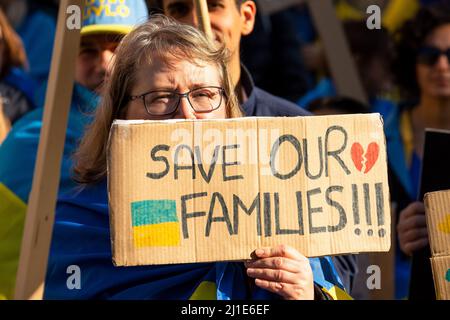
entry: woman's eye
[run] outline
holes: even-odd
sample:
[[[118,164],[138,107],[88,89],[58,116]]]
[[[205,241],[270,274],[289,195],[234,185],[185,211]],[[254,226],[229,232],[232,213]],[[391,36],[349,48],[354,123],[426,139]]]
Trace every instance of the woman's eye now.
[[[94,48],[83,48],[80,50],[80,54],[83,55],[93,55],[97,54],[97,50]]]
[[[213,94],[212,92],[208,91],[201,91],[199,92],[195,92],[193,96],[195,97],[193,98],[200,97],[206,97],[210,98]]]
[[[151,103],[165,103],[169,101],[169,100],[173,98],[173,95],[171,94],[165,94],[161,95],[155,96],[151,98]]]

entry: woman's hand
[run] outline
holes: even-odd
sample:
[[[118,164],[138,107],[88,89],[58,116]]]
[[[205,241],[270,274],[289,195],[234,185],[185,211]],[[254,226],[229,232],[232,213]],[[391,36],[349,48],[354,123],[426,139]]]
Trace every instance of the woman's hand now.
[[[423,202],[413,202],[400,212],[399,221],[397,225],[397,229],[400,247],[404,253],[410,256],[416,251],[425,247],[428,243],[428,235],[426,223],[425,210]]]
[[[255,284],[262,288],[278,294],[285,299],[292,300],[314,300],[314,294],[313,274],[308,259],[292,247],[285,245],[278,245],[280,246],[262,248],[255,250],[252,254],[255,258],[245,263],[248,276],[255,279]]]

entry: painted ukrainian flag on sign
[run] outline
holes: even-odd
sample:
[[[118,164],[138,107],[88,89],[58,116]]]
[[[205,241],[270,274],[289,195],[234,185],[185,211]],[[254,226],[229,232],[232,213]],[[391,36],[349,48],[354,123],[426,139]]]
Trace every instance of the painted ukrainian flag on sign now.
[[[180,243],[180,233],[179,224],[176,212],[176,200],[145,200],[131,203],[132,223],[134,242],[134,246],[139,247],[166,246],[178,246]]]

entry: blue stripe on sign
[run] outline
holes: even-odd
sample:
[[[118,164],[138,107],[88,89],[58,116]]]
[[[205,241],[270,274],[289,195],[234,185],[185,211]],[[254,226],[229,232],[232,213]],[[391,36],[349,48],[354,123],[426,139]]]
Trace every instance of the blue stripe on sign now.
[[[132,226],[139,226],[155,224],[163,223],[168,222],[178,222],[176,211],[176,200],[144,200],[146,201],[131,202]]]

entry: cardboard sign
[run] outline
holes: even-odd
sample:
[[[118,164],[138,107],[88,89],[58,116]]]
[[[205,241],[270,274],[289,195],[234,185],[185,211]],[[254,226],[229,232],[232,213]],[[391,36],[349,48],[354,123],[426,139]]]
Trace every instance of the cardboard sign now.
[[[431,262],[437,299],[441,299],[450,300],[450,190],[442,191],[427,193],[424,199],[425,207],[426,211],[427,227],[429,235],[430,244],[432,255]]]
[[[441,151],[450,149],[450,131],[434,129],[429,128],[425,130],[425,136],[422,165],[421,169],[420,186],[418,200],[423,201],[425,194],[430,192],[449,189],[450,187],[450,169],[448,165],[450,162],[450,153]],[[409,300],[436,300],[435,288],[433,285],[433,277],[432,270],[429,259],[433,256],[428,246],[413,253],[412,261]]]
[[[10,129],[10,122],[6,117],[3,112],[3,106],[0,101],[0,145],[6,137]]]
[[[280,244],[291,245],[307,256],[377,251],[388,251],[390,247],[390,215],[385,142],[382,120],[379,114],[349,116],[276,118],[245,118],[221,120],[115,121],[112,125],[108,150],[108,181],[113,261],[117,266],[235,260],[247,259],[255,248]]]
[[[450,255],[446,255],[448,256],[436,257],[431,258],[432,269],[433,271],[433,275],[435,283],[436,296],[438,300],[450,300]]]

